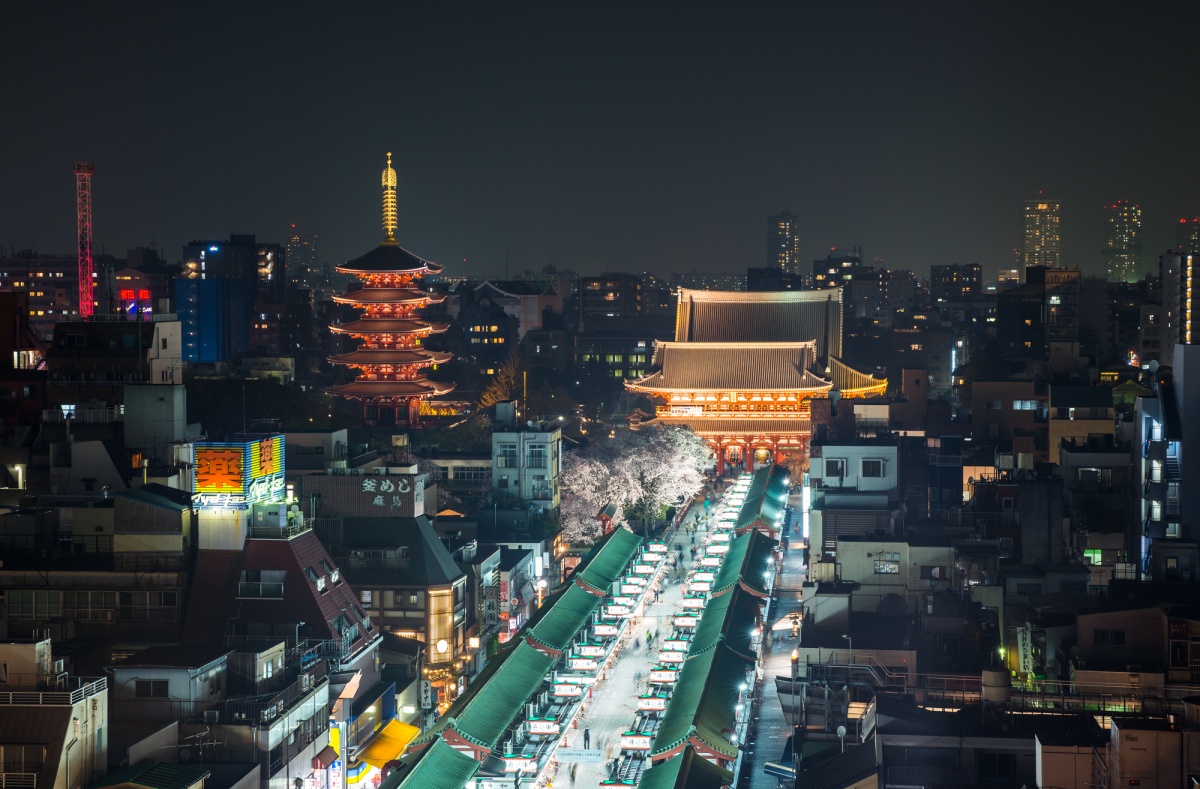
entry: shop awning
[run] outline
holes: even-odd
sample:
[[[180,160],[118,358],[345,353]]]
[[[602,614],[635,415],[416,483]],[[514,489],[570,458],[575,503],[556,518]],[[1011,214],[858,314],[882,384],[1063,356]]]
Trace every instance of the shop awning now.
[[[398,759],[408,745],[420,733],[418,728],[393,719],[358,753],[358,760],[380,769],[388,762]]]
[[[327,769],[338,757],[337,751],[331,746],[327,744],[314,758],[314,769]]]

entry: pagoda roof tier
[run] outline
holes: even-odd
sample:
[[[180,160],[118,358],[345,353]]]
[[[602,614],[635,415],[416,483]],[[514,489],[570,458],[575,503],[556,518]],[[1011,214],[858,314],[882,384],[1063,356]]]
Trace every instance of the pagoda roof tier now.
[[[408,319],[378,318],[364,317],[349,323],[330,325],[330,330],[336,333],[355,335],[393,334],[424,334],[445,332],[450,326],[446,323],[430,323],[422,320]]]
[[[834,382],[811,371],[809,367],[816,362],[816,344],[810,341],[785,343],[685,342],[660,342],[655,347],[654,364],[662,369],[627,384],[630,389],[659,392],[738,391],[761,391],[774,392],[797,391],[823,392],[832,388]]]
[[[700,436],[778,435],[807,434],[811,433],[811,421],[809,417],[786,418],[782,417],[760,417],[748,416],[741,418],[722,417],[718,418],[707,418],[699,416],[674,416],[667,414],[660,414],[658,418],[665,424],[683,424]]]
[[[450,352],[430,351],[419,349],[382,349],[360,348],[356,350],[327,358],[331,363],[347,365],[421,365],[446,363],[453,357]]]
[[[864,394],[881,394],[886,390],[887,382],[886,378],[878,378],[871,374],[862,372],[848,365],[839,358],[830,358],[830,367],[833,380],[844,395]]]
[[[385,241],[373,250],[355,259],[336,266],[336,271],[340,273],[357,274],[400,273],[438,273],[442,271],[442,266],[423,259],[400,247],[398,243]]]
[[[452,382],[437,382],[424,379],[403,381],[399,380],[357,380],[346,384],[330,387],[329,393],[350,397],[384,398],[391,397],[425,397],[445,394],[454,390],[456,384]]]
[[[430,293],[413,288],[373,288],[369,287],[342,294],[336,294],[332,296],[332,300],[337,303],[348,304],[403,304],[440,303],[446,299],[444,295]]]

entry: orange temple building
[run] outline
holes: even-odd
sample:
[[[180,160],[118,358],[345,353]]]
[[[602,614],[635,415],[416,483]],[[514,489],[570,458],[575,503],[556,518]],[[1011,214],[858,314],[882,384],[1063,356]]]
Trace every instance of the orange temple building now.
[[[656,343],[650,375],[625,383],[628,390],[659,399],[655,417],[664,423],[684,425],[704,439],[716,455],[719,474],[727,463],[744,462],[748,471],[765,462],[783,462],[790,453],[806,458],[811,431],[810,400],[814,397],[854,398],[881,395],[886,391],[888,381],[852,369],[839,358],[842,351],[842,289],[771,292],[726,292],[683,289],[679,292],[674,340]]]
[[[355,381],[330,388],[330,393],[362,402],[366,424],[416,426],[420,421],[422,401],[452,391],[456,384],[429,380],[425,373],[430,366],[450,361],[450,353],[426,350],[423,345],[428,336],[446,331],[449,324],[427,322],[420,317],[420,309],[445,298],[423,291],[418,287],[425,274],[441,272],[442,266],[420,258],[401,247],[396,239],[398,220],[396,192],[397,177],[388,152],[387,166],[382,175],[384,241],[371,252],[336,267],[337,272],[355,276],[362,282],[362,288],[333,297],[335,302],[352,305],[364,311],[355,322],[330,325],[331,332],[351,336],[361,342],[355,350],[328,358],[330,362],[358,369]]]

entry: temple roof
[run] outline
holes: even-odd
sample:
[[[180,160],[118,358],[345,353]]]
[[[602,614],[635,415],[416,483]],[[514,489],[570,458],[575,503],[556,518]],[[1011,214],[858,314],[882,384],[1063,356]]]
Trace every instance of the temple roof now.
[[[423,259],[406,250],[395,243],[385,242],[369,252],[357,258],[337,266],[336,271],[340,273],[356,274],[361,273],[392,273],[419,272],[438,273],[442,271],[442,266]]]
[[[332,300],[337,303],[350,304],[425,303],[439,303],[445,300],[445,295],[425,292],[414,288],[363,288],[358,290],[342,294],[336,294],[332,296]]]
[[[414,397],[440,395],[454,390],[456,384],[452,382],[438,382],[426,380],[412,380],[408,381],[386,380],[377,381],[365,380],[357,380],[346,384],[331,387],[328,391],[333,394],[351,397]]]
[[[743,417],[706,418],[698,416],[676,417],[661,414],[660,419],[671,424],[685,424],[694,432],[701,435],[772,435],[802,433],[807,434],[811,432],[811,422],[809,417],[756,417],[748,415]]]
[[[808,369],[816,360],[815,342],[758,342],[754,343],[712,342],[704,343],[660,342],[655,347],[654,363],[660,370],[630,383],[631,387],[640,389],[690,391],[713,390],[759,391],[826,390],[832,388],[833,382],[820,377]]]
[[[450,352],[430,351],[419,349],[378,349],[360,348],[351,352],[329,357],[330,363],[349,365],[371,365],[382,364],[405,365],[439,364],[447,362],[453,357]]]
[[[412,334],[441,333],[448,329],[448,324],[442,323],[431,323],[420,320],[380,318],[364,317],[349,323],[329,325],[330,330],[336,333],[357,335],[380,334]]]
[[[815,291],[760,292],[680,290],[678,297],[675,338],[676,342],[715,342],[768,343],[816,341],[818,360],[840,355],[842,340],[842,293],[841,288]]]
[[[877,378],[870,374],[856,370],[837,358],[830,358],[830,365],[831,376],[834,382],[842,392],[852,392],[859,389],[886,387],[887,379]]]

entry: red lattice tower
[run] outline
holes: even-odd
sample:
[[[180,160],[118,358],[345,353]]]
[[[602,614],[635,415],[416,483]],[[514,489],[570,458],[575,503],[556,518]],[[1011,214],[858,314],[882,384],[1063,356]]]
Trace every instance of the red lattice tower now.
[[[90,162],[76,162],[74,166],[77,194],[78,275],[79,299],[79,313],[82,319],[90,318],[94,313],[92,235],[93,231],[91,181],[94,165]]]

